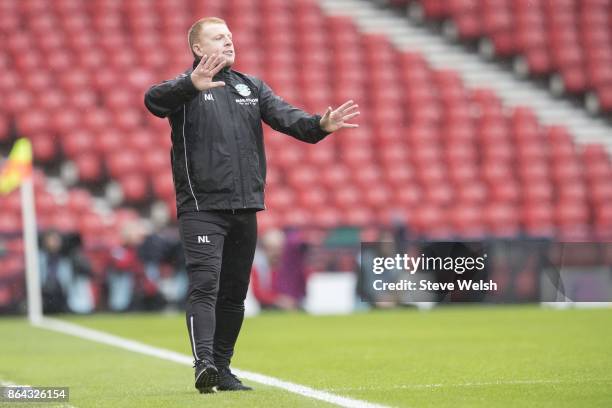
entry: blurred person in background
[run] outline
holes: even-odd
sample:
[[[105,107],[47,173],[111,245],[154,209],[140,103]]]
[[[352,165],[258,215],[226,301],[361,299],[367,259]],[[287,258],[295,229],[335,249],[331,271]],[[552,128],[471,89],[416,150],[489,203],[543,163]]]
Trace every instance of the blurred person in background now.
[[[9,247],[9,241],[16,239],[9,236],[12,234],[4,236],[0,232],[0,313],[18,313],[25,302],[25,282],[23,278],[23,255],[21,252],[11,251]]]
[[[308,245],[304,240],[301,232],[296,229],[289,229],[285,231],[285,239],[281,258],[279,264],[276,279],[276,287],[279,295],[287,303],[292,305],[292,308],[301,307],[303,301],[306,295],[306,283],[309,272],[306,263],[306,257],[308,250]]]
[[[175,308],[184,306],[188,284],[188,280],[186,271],[183,251],[176,228],[164,226],[165,227],[159,227],[153,232],[145,237],[143,242],[138,249],[139,256],[142,260],[144,267],[146,277],[157,285],[169,308]]]
[[[113,311],[125,311],[131,308],[158,309],[163,306],[163,300],[160,295],[156,282],[145,273],[145,267],[140,255],[140,249],[148,232],[145,224],[140,220],[135,220],[125,225],[122,231],[122,243],[111,250],[110,262],[108,266],[109,272],[107,276],[108,300],[108,308]]]
[[[412,239],[412,233],[405,219],[399,214],[394,214],[392,221],[392,225],[390,229],[384,229],[370,232],[376,235],[364,239],[364,242],[373,242],[375,245],[364,247],[356,259],[357,273],[357,277],[356,294],[360,301],[365,303],[369,306],[381,308],[389,308],[397,306],[400,303],[410,303],[411,299],[400,299],[398,294],[374,290],[373,284],[375,280],[382,279],[386,282],[396,282],[402,279],[412,280],[412,277],[404,271],[397,269],[387,270],[384,276],[380,275],[376,275],[370,270],[362,269],[362,260],[365,265],[372,265],[374,257],[395,257],[396,254],[401,254],[411,252],[410,244]]]
[[[244,307],[257,238],[256,212],[264,209],[264,190],[266,174],[266,162],[263,139],[262,121],[276,130],[308,143],[317,143],[331,133],[343,128],[358,127],[347,122],[358,115],[357,106],[351,100],[336,109],[328,108],[324,115],[312,115],[289,104],[274,94],[268,85],[260,79],[231,69],[236,56],[231,33],[224,20],[214,17],[197,20],[188,32],[188,44],[194,58],[193,66],[175,78],[153,86],[145,93],[145,106],[156,116],[169,119],[172,132],[172,167],[177,203],[177,212],[189,278],[189,291],[186,312],[186,322],[194,359],[195,387],[201,392],[213,392],[217,390],[250,390],[231,371],[229,367],[244,316]]]
[[[83,253],[81,239],[77,233],[63,234],[55,230],[44,232],[41,239],[39,260],[43,301],[43,309],[45,313],[60,313],[69,311],[79,313],[91,313],[95,307],[91,278],[92,274],[91,266],[87,258]]]
[[[267,309],[273,309],[292,310],[297,308],[297,303],[295,299],[278,291],[278,273],[281,263],[281,259],[285,242],[285,235],[281,230],[273,229],[265,233],[261,238],[261,243],[256,250],[251,277],[251,283],[254,295],[262,308]]]
[[[373,286],[375,280],[384,279],[385,282],[395,282],[401,271],[394,269],[388,269],[384,272],[385,276],[377,275],[367,268],[362,268],[362,262],[366,265],[373,265],[373,259],[377,257],[389,257],[393,258],[398,252],[399,246],[395,236],[390,230],[381,230],[374,245],[362,249],[361,253],[357,258],[357,294],[361,301],[365,302],[373,307],[384,308],[389,308],[397,306],[398,299],[395,294],[375,290]]]
[[[91,262],[84,252],[81,235],[78,233],[71,233],[64,236],[65,252],[72,266],[72,278],[68,287],[67,296],[67,304],[70,311],[77,313],[90,313],[94,311],[95,307],[95,299],[93,291],[93,272]]]
[[[58,231],[52,230],[46,232],[42,235],[39,255],[41,286],[44,313],[61,313],[66,311],[66,289],[72,273],[68,258],[63,256],[62,249],[63,242],[61,234]]]

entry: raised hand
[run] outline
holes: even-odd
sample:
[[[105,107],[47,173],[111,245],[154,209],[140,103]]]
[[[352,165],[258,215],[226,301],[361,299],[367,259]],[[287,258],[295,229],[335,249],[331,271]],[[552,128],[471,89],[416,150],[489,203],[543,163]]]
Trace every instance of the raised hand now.
[[[203,56],[198,64],[191,74],[191,79],[194,85],[198,90],[202,91],[217,87],[223,86],[226,84],[222,81],[212,81],[212,78],[225,66],[226,60],[224,56],[220,54],[215,53],[210,56],[210,58],[206,55]]]
[[[351,112],[358,108],[358,104],[354,104],[353,100],[349,100],[333,111],[330,105],[320,121],[320,125],[323,130],[327,132],[334,132],[342,128],[355,128],[360,125],[345,122],[360,114],[360,111]]]

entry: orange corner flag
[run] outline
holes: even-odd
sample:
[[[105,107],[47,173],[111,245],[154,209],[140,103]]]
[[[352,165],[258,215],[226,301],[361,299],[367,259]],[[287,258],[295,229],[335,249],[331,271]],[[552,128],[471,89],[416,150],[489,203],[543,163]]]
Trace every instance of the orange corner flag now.
[[[32,151],[31,142],[26,138],[19,138],[15,143],[6,162],[0,171],[0,194],[8,194],[19,186],[23,180],[27,178],[31,175],[32,167]]]

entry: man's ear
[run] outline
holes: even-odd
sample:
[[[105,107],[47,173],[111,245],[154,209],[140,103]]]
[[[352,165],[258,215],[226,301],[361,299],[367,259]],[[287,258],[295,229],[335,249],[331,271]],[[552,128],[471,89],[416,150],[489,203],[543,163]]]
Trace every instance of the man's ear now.
[[[203,53],[199,44],[200,43],[196,43],[194,44],[193,45],[192,50],[198,57],[202,58],[203,54]]]

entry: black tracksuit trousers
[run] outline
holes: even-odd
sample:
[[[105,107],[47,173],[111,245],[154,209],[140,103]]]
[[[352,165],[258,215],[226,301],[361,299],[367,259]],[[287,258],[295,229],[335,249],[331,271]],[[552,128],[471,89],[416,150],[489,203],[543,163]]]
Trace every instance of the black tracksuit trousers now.
[[[247,293],[257,238],[257,223],[255,210],[246,210],[200,211],[183,213],[179,217],[179,228],[184,250],[189,280],[186,319],[191,348],[195,361],[202,360],[220,367],[229,367],[234,348],[244,317],[244,302]]]

